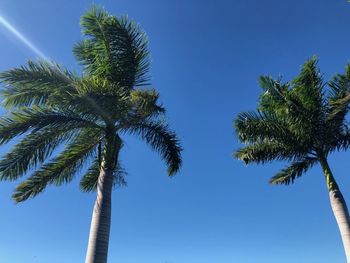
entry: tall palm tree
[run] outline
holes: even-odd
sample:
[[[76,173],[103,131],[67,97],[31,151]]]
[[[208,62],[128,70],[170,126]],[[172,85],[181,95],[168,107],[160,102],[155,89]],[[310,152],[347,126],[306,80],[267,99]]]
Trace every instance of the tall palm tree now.
[[[275,160],[281,160],[289,162],[288,166],[275,175],[270,181],[271,184],[292,184],[296,178],[301,176],[314,165],[318,163],[321,165],[329,193],[330,201],[333,212],[339,227],[348,262],[350,262],[350,222],[349,213],[345,201],[327,161],[328,155],[337,150],[347,149],[350,144],[350,132],[345,117],[349,109],[346,103],[341,107],[337,106],[338,102],[345,98],[350,90],[350,65],[347,66],[345,74],[339,74],[327,83],[323,81],[317,65],[317,58],[312,58],[304,64],[298,77],[287,83],[264,76],[260,78],[260,84],[264,91],[260,99],[257,112],[244,112],[239,114],[235,120],[235,128],[239,138],[246,146],[241,148],[235,153],[235,157],[247,163],[259,163],[263,164]]]
[[[33,173],[16,187],[13,197],[16,202],[21,202],[40,194],[49,184],[58,185],[70,182],[86,164],[91,165],[82,177],[80,185],[83,191],[97,191],[97,196],[93,212],[86,259],[86,263],[106,263],[107,258],[110,228],[112,192],[113,185],[125,183],[118,156],[123,144],[123,134],[131,134],[139,137],[160,154],[168,166],[168,172],[170,176],[178,172],[181,165],[181,147],[175,133],[169,129],[164,117],[165,109],[158,103],[159,95],[154,89],[148,88],[149,59],[146,36],[133,21],[112,16],[100,8],[93,7],[81,19],[82,31],[86,38],[75,46],[74,53],[84,67],[84,73],[80,76],[56,64],[49,62],[30,62],[25,66],[1,73],[0,78],[5,87],[2,91],[3,105],[10,112],[0,120],[0,144],[6,144],[21,135],[20,140],[0,161],[0,180],[16,180],[30,172]]]

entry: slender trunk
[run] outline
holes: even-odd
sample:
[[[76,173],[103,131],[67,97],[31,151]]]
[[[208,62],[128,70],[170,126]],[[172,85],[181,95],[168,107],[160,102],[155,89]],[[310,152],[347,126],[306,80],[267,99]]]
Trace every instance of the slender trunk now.
[[[112,190],[113,180],[112,171],[107,169],[101,169],[98,181],[97,191],[97,195],[94,207],[91,224],[88,245],[87,253],[85,263],[107,263],[109,239],[111,220],[111,204]]]
[[[331,206],[338,225],[340,232],[345,252],[348,263],[350,263],[350,219],[348,209],[344,198],[334,178],[327,161],[326,158],[320,158],[320,162],[326,179],[328,191],[329,191],[330,201]]]

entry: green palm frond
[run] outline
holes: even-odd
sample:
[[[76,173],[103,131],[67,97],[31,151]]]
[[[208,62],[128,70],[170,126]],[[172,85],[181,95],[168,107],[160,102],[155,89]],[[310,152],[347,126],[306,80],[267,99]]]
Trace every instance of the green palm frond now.
[[[298,133],[304,137],[311,138],[315,132],[322,124],[326,110],[323,88],[324,88],[323,80],[317,66],[317,59],[314,57],[306,62],[303,66],[299,76],[289,83],[282,84],[279,80],[275,80],[267,75],[260,78],[260,84],[265,92],[260,97],[259,105],[258,109],[263,112],[267,112],[275,114],[285,119],[288,119],[293,126],[294,133]]]
[[[116,169],[113,172],[113,186],[118,187],[126,186],[127,184],[125,178],[127,175],[127,173],[121,165],[120,162],[117,165]]]
[[[129,93],[125,89],[118,86],[110,82],[105,79],[97,78],[99,77],[92,77],[84,78],[77,84],[78,95],[74,96],[70,99],[70,103],[73,105],[72,108],[80,112],[85,112],[92,115],[99,116],[105,121],[114,124],[115,120],[126,114],[126,112],[130,111],[130,102]]]
[[[92,192],[96,190],[99,176],[100,174],[100,166],[99,161],[95,160],[88,169],[88,170],[84,176],[82,178],[80,182],[80,189],[84,192]]]
[[[257,112],[243,112],[238,115],[234,122],[235,129],[238,136],[241,141],[245,143],[253,143],[268,139],[275,140],[280,140],[289,141],[289,142],[302,150],[304,147],[303,137],[297,133],[295,128],[292,133],[290,122],[286,118],[282,118],[275,114],[271,112],[263,112],[259,111]],[[297,123],[293,123],[294,127]]]
[[[345,74],[337,74],[330,82],[329,80],[330,93],[328,97],[329,105],[329,114],[328,121],[337,126],[341,126],[344,121],[344,119],[349,110],[349,106],[348,105],[350,101],[350,64],[348,64],[346,68]]]
[[[294,146],[291,147],[288,145],[277,142],[271,141],[263,141],[259,142],[249,144],[249,145],[239,149],[235,152],[234,156],[238,159],[243,161],[247,164],[252,163],[261,163],[263,164],[274,160],[285,161],[290,161],[296,158],[300,158],[306,155],[308,153],[296,151]]]
[[[346,67],[345,72],[344,74],[338,74],[333,77],[328,83],[330,90],[329,94],[328,99],[331,103],[337,102],[338,100],[342,99],[347,96],[349,92],[350,80],[350,65],[349,63]]]
[[[342,76],[343,81],[348,85],[350,78],[350,64],[349,64],[346,66],[345,73],[344,75],[339,75]],[[350,101],[350,94],[346,94],[348,95],[343,98],[342,98],[335,103],[339,104],[341,106],[347,105]]]
[[[284,184],[288,185],[289,184],[294,183],[294,180],[299,177],[303,174],[315,164],[318,162],[318,158],[305,157],[307,158],[305,158],[301,160],[292,162],[288,167],[280,171],[278,174],[271,178],[270,183],[273,184]]]
[[[67,92],[72,92],[74,89],[74,82],[78,79],[76,75],[56,64],[42,61],[36,62],[29,61],[27,66],[23,66],[19,68],[16,68],[0,73],[0,81],[5,84],[5,88],[0,92],[4,97],[3,106],[10,108],[14,106],[29,106],[33,104],[39,105],[46,104],[54,97],[62,99],[62,96]]]
[[[336,139],[338,140],[333,140],[337,143],[331,148],[333,148],[339,151],[340,150],[348,150],[350,147],[350,131],[348,127],[346,127],[346,128]]]
[[[70,139],[74,135],[74,131],[78,127],[72,127],[69,129],[58,127],[54,129],[43,129],[42,131],[34,132],[24,137],[21,141],[0,160],[0,180],[15,180],[27,173],[29,169],[33,168],[45,161],[60,144]]]
[[[274,79],[270,76],[261,76],[259,79],[259,83],[264,92],[260,97],[260,101],[259,110],[266,112],[269,112],[271,109],[271,112],[276,112],[276,108],[281,108],[281,105],[285,105],[285,98],[286,94],[288,91],[288,83],[284,84],[282,84],[280,80],[276,80]],[[286,111],[282,107],[282,111]]]
[[[161,154],[168,166],[168,173],[170,176],[176,173],[180,169],[182,162],[181,157],[181,153],[182,149],[178,139],[173,131],[169,130],[169,127],[161,122],[151,121],[146,121],[136,124],[132,125],[129,127],[125,127],[124,130],[132,134],[138,135],[150,145],[153,149]]]
[[[82,178],[80,182],[80,189],[84,192],[92,192],[96,191],[100,172],[100,166],[98,160],[95,160],[91,166],[89,168],[87,172]],[[126,185],[125,176],[126,176],[126,172],[121,166],[119,161],[113,173],[113,182],[114,186],[122,186]]]
[[[301,71],[297,78],[292,81],[294,86],[291,92],[297,95],[302,102],[304,108],[311,112],[318,112],[323,109],[324,101],[323,96],[324,98],[323,89],[324,85],[322,77],[319,69],[317,65],[318,61],[316,57],[313,57],[309,60],[303,64]]]
[[[49,128],[53,129],[66,127],[67,128],[84,127],[100,128],[97,124],[81,117],[74,113],[69,111],[61,111],[37,107],[33,107],[31,108],[27,108],[17,111],[11,112],[10,116],[2,117],[0,120],[0,144],[6,143],[16,137],[31,130],[35,132],[45,128]]]
[[[161,105],[158,104],[159,95],[160,94],[153,89],[149,90],[143,90],[137,89],[139,90],[135,90],[131,91],[131,103],[132,105],[135,109],[136,114],[142,118],[154,117],[160,114],[164,114],[165,112],[165,108]]]
[[[104,77],[118,84],[123,87],[128,88],[147,84],[149,79],[147,75],[149,71],[149,63],[148,42],[144,32],[132,21],[130,21],[126,18],[117,18],[108,14],[104,9],[93,6],[81,19],[82,33],[88,38],[76,44],[73,51],[77,58],[84,66],[88,74]]]
[[[48,184],[52,184],[59,185],[70,182],[77,171],[81,168],[84,163],[94,152],[96,147],[101,139],[99,132],[88,130],[80,133],[67,147],[62,153],[50,162],[44,165],[31,176],[17,187],[13,195],[14,200],[17,202],[21,202],[33,197],[43,191]]]

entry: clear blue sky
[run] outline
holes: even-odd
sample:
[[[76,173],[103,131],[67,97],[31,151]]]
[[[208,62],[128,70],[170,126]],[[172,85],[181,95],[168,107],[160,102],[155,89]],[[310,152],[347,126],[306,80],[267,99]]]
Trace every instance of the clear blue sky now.
[[[109,262],[141,263],[345,263],[345,258],[338,230],[330,208],[327,191],[320,167],[316,167],[290,187],[268,185],[267,180],[285,164],[278,163],[264,166],[245,166],[232,158],[232,152],[240,146],[233,133],[232,120],[239,111],[255,109],[260,90],[256,81],[260,74],[283,75],[286,81],[296,75],[302,63],[313,54],[320,58],[320,65],[326,77],[343,70],[350,57],[350,5],[344,0],[303,1],[251,0],[179,0],[175,1],[153,0],[129,0],[109,1],[95,1],[101,4],[113,15],[127,14],[141,24],[150,38],[153,84],[160,91],[163,104],[167,107],[169,120],[181,139],[184,147],[184,163],[182,171],[172,179],[167,178],[165,166],[158,156],[135,138],[124,138],[126,142],[122,154],[122,161],[128,173],[128,187],[114,191]],[[49,187],[41,196],[16,206],[10,198],[15,183],[0,182],[0,263],[75,263],[84,261],[93,204],[95,195],[79,193],[78,180],[59,188]],[[79,18],[90,5],[91,1],[1,0],[0,13],[50,58],[72,69],[80,71],[71,53],[72,46],[80,37]],[[2,28],[0,28],[0,71],[21,65],[37,56]],[[350,204],[349,152],[333,155],[330,163],[346,198]],[[1,147],[0,152],[4,153],[8,147]]]

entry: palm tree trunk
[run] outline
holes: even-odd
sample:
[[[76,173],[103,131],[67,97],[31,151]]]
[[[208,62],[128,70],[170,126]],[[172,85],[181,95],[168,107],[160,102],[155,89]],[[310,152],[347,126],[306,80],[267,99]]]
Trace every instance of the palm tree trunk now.
[[[112,194],[113,176],[113,172],[111,169],[107,169],[101,168],[101,169],[98,181],[97,192],[97,196],[94,207],[91,224],[90,231],[87,253],[85,263],[107,263],[109,239],[111,220],[111,200]]]
[[[335,217],[339,228],[344,248],[347,260],[348,263],[350,263],[350,221],[349,212],[344,198],[334,178],[327,161],[326,158],[322,158],[320,161],[326,180],[330,198],[330,203]]]

